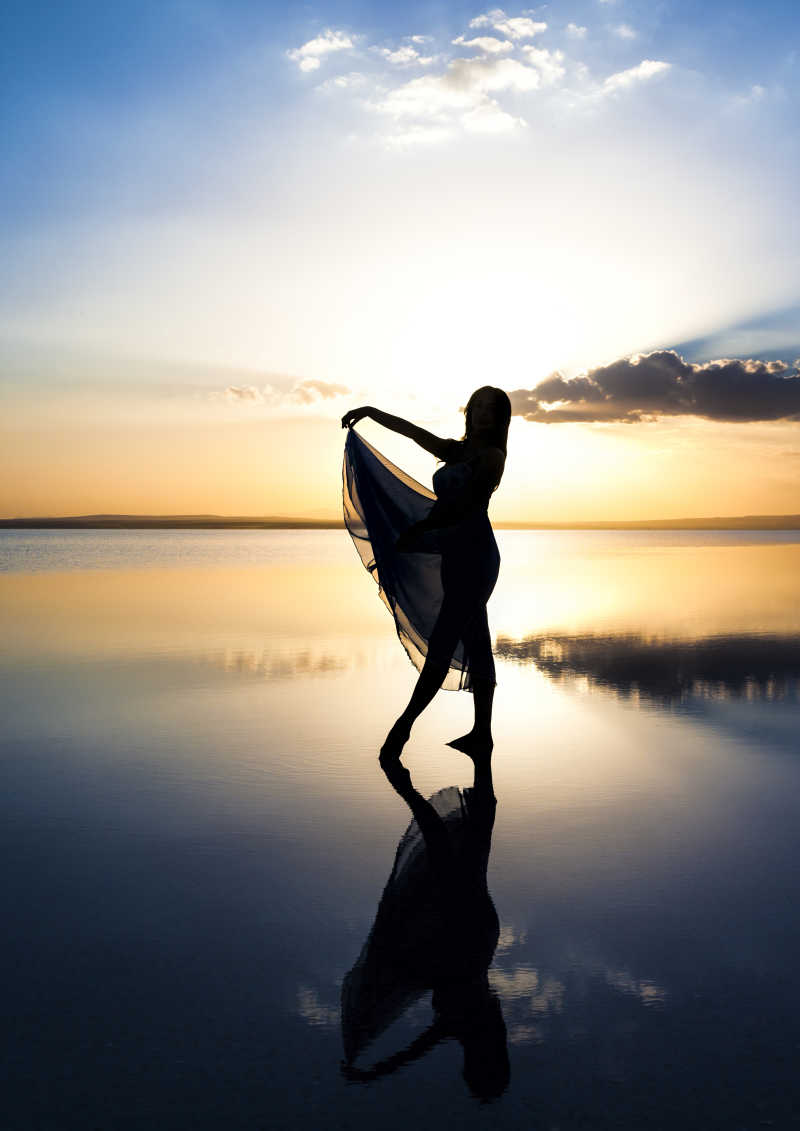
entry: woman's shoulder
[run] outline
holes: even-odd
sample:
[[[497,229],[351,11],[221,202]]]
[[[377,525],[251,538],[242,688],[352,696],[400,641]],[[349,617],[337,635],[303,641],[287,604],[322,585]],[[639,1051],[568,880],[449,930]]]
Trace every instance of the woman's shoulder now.
[[[446,439],[445,462],[450,463],[464,462],[469,464],[502,469],[505,463],[506,455],[502,448],[491,445],[476,448],[469,445],[465,439]]]
[[[445,439],[444,462],[448,463],[457,462],[463,459],[464,445],[464,440],[460,440],[453,438]]]

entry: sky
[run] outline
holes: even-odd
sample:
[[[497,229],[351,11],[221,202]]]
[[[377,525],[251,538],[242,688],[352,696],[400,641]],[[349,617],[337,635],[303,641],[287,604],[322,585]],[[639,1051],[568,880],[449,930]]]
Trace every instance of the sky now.
[[[791,0],[699,4],[676,0],[562,0],[525,9],[449,3],[269,3],[149,0],[50,4],[5,0],[0,17],[0,257],[0,516],[139,513],[338,517],[341,513],[342,413],[364,403],[407,418],[448,437],[463,434],[463,406],[473,388],[489,383],[506,389],[514,406],[506,472],[490,511],[500,521],[570,521],[800,513],[800,229],[798,225],[800,10]],[[435,461],[413,444],[367,419],[359,428],[373,444],[427,485]]]

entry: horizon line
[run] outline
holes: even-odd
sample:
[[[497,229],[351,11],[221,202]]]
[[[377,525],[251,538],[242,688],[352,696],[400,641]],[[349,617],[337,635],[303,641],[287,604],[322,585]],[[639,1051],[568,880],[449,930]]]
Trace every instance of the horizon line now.
[[[122,529],[150,528],[171,529],[191,528],[226,529],[345,529],[343,519],[321,519],[281,516],[232,516],[201,514],[114,514],[107,513],[70,516],[45,516],[0,518],[0,529],[67,529],[71,528]],[[492,524],[496,529],[519,530],[544,529],[774,529],[800,529],[800,514],[750,515],[685,517],[672,519],[608,520],[575,520],[571,521],[529,520],[496,521]]]

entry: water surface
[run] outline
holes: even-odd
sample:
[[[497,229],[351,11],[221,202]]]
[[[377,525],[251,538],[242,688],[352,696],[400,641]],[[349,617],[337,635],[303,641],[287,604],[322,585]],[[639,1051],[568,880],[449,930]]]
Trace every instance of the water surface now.
[[[4,1128],[209,1128],[426,1126],[589,1128],[796,1126],[800,1102],[795,861],[800,847],[798,746],[800,657],[800,541],[797,532],[496,532],[503,562],[489,611],[498,660],[494,772],[497,806],[486,878],[500,930],[485,982],[500,1015],[509,1077],[494,1099],[476,1093],[463,1038],[433,1029],[442,1003],[423,987],[346,1070],[340,1010],[341,988],[366,942],[411,813],[377,768],[376,751],[416,677],[345,531],[2,531],[0,535],[0,700],[4,788],[0,797],[4,907]],[[471,763],[442,743],[470,726],[471,696],[443,691],[416,727],[404,759],[421,797],[472,783]],[[446,1008],[467,1018],[476,998],[457,988]]]

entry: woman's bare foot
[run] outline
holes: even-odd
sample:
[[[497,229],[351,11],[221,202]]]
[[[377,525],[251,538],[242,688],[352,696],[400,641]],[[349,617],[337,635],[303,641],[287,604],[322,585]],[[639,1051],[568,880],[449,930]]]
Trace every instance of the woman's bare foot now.
[[[381,764],[398,760],[405,744],[408,740],[410,735],[410,727],[402,719],[398,719],[391,728],[380,751],[379,758]]]
[[[445,744],[466,754],[475,761],[488,761],[491,757],[493,746],[493,741],[491,735],[473,730],[466,734]]]

